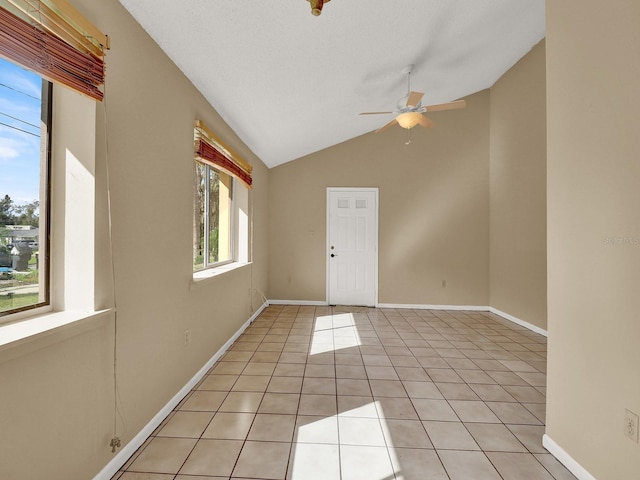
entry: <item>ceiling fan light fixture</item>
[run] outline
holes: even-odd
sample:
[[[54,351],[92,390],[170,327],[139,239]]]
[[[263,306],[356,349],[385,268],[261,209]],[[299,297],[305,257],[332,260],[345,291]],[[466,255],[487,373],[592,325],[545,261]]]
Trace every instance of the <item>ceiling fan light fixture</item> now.
[[[416,126],[420,121],[422,114],[418,112],[407,112],[399,114],[396,118],[396,120],[401,127],[406,129],[410,129]]]
[[[331,0],[308,0],[311,6],[311,12],[314,16],[318,16],[321,14],[324,4],[329,2]]]

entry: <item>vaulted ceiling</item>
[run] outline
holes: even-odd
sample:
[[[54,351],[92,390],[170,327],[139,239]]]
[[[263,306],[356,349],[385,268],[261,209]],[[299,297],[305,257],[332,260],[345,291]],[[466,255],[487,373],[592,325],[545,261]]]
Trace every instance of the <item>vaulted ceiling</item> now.
[[[412,90],[424,92],[423,105],[438,104],[461,98],[489,87],[545,36],[545,1],[538,0],[333,0],[325,4],[321,16],[313,16],[308,0],[273,0],[268,2],[252,0],[119,0],[202,93],[251,150],[271,168],[374,130],[392,119],[392,115],[359,116],[359,112],[395,110],[397,101],[407,94],[407,78],[402,72],[405,66],[415,64],[411,78]]]

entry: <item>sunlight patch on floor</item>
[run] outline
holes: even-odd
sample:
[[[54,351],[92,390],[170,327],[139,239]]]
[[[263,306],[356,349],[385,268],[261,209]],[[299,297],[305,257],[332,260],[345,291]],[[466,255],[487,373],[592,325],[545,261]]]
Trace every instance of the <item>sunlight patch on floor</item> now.
[[[353,314],[349,313],[343,313],[341,314],[329,315],[317,317],[313,331],[309,354],[314,355],[332,352],[362,345]]]
[[[298,426],[291,456],[291,469],[290,480],[340,480],[342,475],[351,480],[388,480],[402,478],[400,470],[393,467],[401,464],[396,456],[380,401],[364,402],[360,405],[332,416],[325,416]]]

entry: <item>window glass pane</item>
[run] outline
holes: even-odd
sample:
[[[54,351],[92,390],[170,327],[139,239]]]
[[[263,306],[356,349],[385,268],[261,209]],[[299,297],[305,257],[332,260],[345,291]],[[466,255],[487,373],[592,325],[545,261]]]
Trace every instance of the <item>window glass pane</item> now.
[[[46,272],[48,251],[46,214],[47,206],[48,127],[47,123],[48,109],[48,83],[43,81],[40,77],[0,58],[0,316],[15,310],[47,303]]]
[[[194,164],[194,180],[195,184],[194,193],[194,235],[193,258],[193,267],[194,271],[204,268],[205,264],[204,260],[205,250],[205,204],[206,200],[205,196],[206,184],[206,165],[196,161]]]
[[[219,176],[213,169],[209,169],[209,203],[208,214],[209,218],[208,225],[209,251],[208,264],[218,263],[218,244],[219,222]]]
[[[195,161],[194,226],[194,271],[203,269],[216,264],[233,260],[232,221],[232,193],[233,179],[230,175],[220,172],[205,164]]]

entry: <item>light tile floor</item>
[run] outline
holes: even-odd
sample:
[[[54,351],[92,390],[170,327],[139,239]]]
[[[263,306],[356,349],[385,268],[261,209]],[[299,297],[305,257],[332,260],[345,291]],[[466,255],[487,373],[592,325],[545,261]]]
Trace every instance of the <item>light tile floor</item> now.
[[[202,480],[207,479],[316,480],[566,480],[575,478],[541,446],[545,418],[546,338],[486,312],[377,309],[332,307],[269,306],[113,478],[117,480]]]

